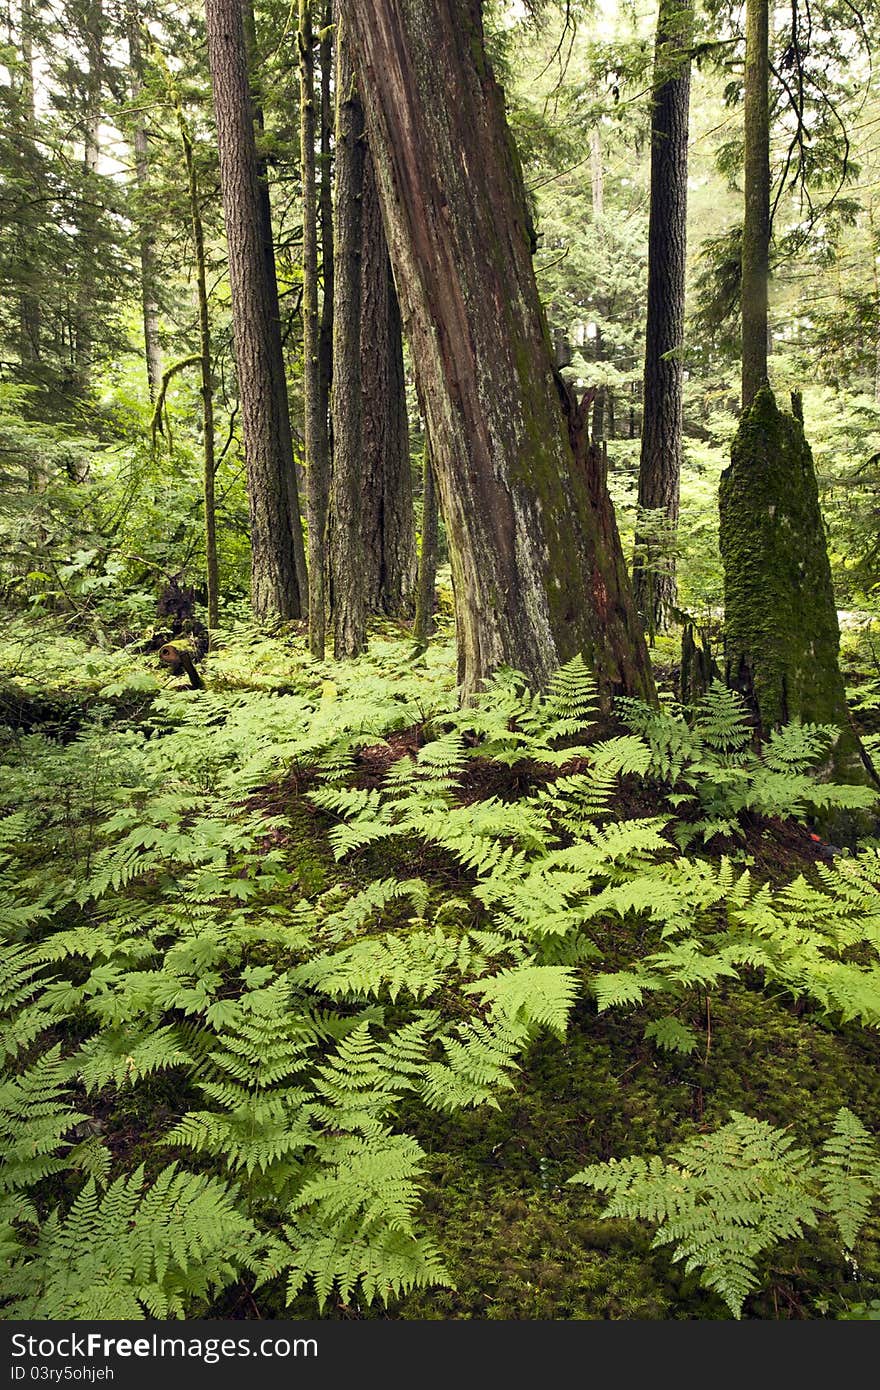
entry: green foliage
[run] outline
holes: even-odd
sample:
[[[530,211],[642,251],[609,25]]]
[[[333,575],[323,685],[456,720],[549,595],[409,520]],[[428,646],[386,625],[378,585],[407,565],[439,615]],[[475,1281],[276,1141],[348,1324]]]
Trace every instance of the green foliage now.
[[[602,1216],[649,1221],[658,1226],[652,1245],[674,1244],[674,1260],[684,1260],[687,1273],[700,1269],[702,1283],[722,1296],[734,1317],[740,1318],[746,1297],[760,1286],[759,1258],[782,1241],[801,1236],[824,1213],[832,1219],[845,1250],[851,1250],[867,1218],[872,1200],[880,1195],[880,1155],[874,1140],[856,1117],[845,1108],[839,1111],[817,1162],[811,1163],[806,1149],[795,1147],[791,1134],[734,1111],[730,1123],[713,1133],[693,1139],[674,1154],[672,1162],[637,1157],[586,1167],[569,1180],[611,1195]]]
[[[672,1016],[665,1016],[646,1025],[644,1032],[645,1039],[653,1040],[661,1050],[686,1055],[691,1053],[696,1049],[698,1042],[697,1036],[694,1031]]]
[[[592,722],[597,711],[598,697],[595,680],[579,655],[554,672],[545,693],[531,694],[522,674],[506,668],[499,669],[486,684],[476,703],[446,718],[453,728],[478,740],[471,753],[510,766],[526,761],[543,762],[558,766],[586,751],[575,747],[557,748],[558,740],[569,737]]]
[[[56,1209],[42,1224],[35,1246],[25,1246],[6,1274],[4,1292],[11,1301],[10,1316],[21,1318],[127,1319],[181,1317],[193,1298],[202,1299],[253,1263],[261,1243],[255,1227],[235,1208],[233,1188],[211,1177],[178,1171],[173,1163],[145,1190],[143,1164],[130,1175],[120,1177],[100,1196],[93,1179],[89,1179],[63,1220]]]
[[[616,818],[622,779],[644,779],[658,753],[639,733],[605,738],[594,722],[594,684],[579,659],[564,667],[545,696],[534,696],[517,673],[504,672],[468,712],[455,710],[448,648],[414,659],[410,643],[376,640],[370,657],[331,669],[314,663],[291,638],[272,646],[250,632],[217,655],[212,690],[155,695],[136,726],[119,727],[104,704],[63,742],[44,733],[9,734],[0,779],[0,862],[8,1077],[0,1084],[5,1189],[17,1204],[4,1210],[10,1312],[47,1307],[87,1317],[93,1295],[54,1264],[46,1231],[78,1240],[84,1215],[115,1230],[106,1197],[125,1206],[130,1231],[141,1231],[142,1153],[174,1152],[180,1181],[205,1181],[204,1202],[218,1202],[217,1248],[182,1247],[165,1269],[146,1267],[122,1239],[114,1256],[94,1240],[94,1257],[125,1314],[196,1316],[245,1271],[291,1298],[388,1300],[451,1278],[419,1215],[426,1156],[400,1115],[497,1109],[539,1037],[569,1038],[573,1013],[589,998],[605,1009],[642,1009],[641,1030],[669,1058],[683,1064],[700,1043],[687,1004],[750,973],[838,1020],[880,1023],[880,860],[871,852],[774,891],[727,865],[676,857],[662,817]],[[737,709],[717,700],[691,728],[676,725],[684,776],[693,773],[688,738],[705,761],[746,757]],[[814,747],[809,730],[773,743],[768,774],[787,776]],[[386,741],[404,731],[404,752],[389,759]],[[866,1183],[864,1157],[852,1160],[853,1179]],[[104,668],[94,674],[91,700],[108,679]],[[251,658],[262,689],[245,685]]]
[[[635,700],[619,700],[617,706],[625,724],[647,742],[651,752],[648,770],[655,780],[668,788],[667,799],[672,808],[686,807],[694,813],[674,827],[675,838],[683,849],[700,835],[706,844],[719,834],[741,834],[744,814],[805,819],[811,811],[839,808],[868,808],[875,804],[877,795],[868,788],[837,784],[817,776],[813,770],[823,770],[840,732],[835,726],[792,723],[774,731],[758,752],[752,746],[752,731],[744,699],[716,680],[691,712],[690,722],[679,712],[665,708],[658,709]]]
[[[43,1055],[28,1071],[7,1079],[0,1088],[0,1191],[7,1192],[35,1186],[48,1175],[66,1169],[70,1161],[57,1156],[60,1149],[66,1147],[65,1138],[75,1126],[88,1117],[71,1109],[68,1100],[71,1063],[61,1058],[60,1045],[56,1045]]]
[[[259,1276],[269,1298],[383,1302],[451,1278],[418,1213],[436,1133],[459,1123],[479,1151],[496,1109],[566,1041],[566,1061],[587,1020],[599,1040],[642,1036],[659,1049],[648,1068],[672,1084],[710,1061],[709,1017],[740,987],[783,1012],[794,999],[813,1032],[880,1024],[880,880],[875,852],[816,868],[783,887],[696,856],[755,820],[865,802],[813,774],[829,753],[828,729],[784,729],[755,754],[734,696],[715,688],[689,724],[672,713],[638,712],[623,738],[596,723],[596,687],[579,658],[536,694],[516,671],[499,671],[471,709],[454,709],[454,650],[443,640],[416,658],[408,634],[377,635],[358,662],[316,664],[291,624],[270,636],[250,622],[248,520],[202,21],[187,8],[159,16],[193,129],[212,290],[222,622],[205,663],[206,691],[176,691],[152,656],[157,597],[172,574],[199,588],[204,565],[197,382],[179,374],[167,394],[162,449],[152,448],[141,348],[141,283],[128,272],[142,227],[152,234],[165,362],[187,357],[195,345],[179,143],[151,57],[131,85],[117,16],[103,15],[105,80],[94,93],[85,10],[59,44],[58,16],[42,13],[26,37],[15,9],[4,48],[0,168],[5,217],[0,234],[0,597],[12,605],[0,637],[0,1004],[3,1026],[0,1132],[4,1293],[11,1316],[202,1316],[243,1275]],[[644,329],[651,43],[643,15],[595,16],[578,0],[561,21],[533,4],[520,22],[502,7],[488,16],[539,237],[536,268],[563,376],[602,395],[591,425],[609,443],[611,484],[626,545],[634,522]],[[816,21],[807,55],[806,142],[788,149],[804,203],[783,188],[776,223],[786,231],[774,277],[772,374],[794,386],[806,367],[826,384],[805,391],[840,602],[866,608],[877,585],[876,229],[871,201],[874,98],[851,120],[852,33],[830,34]],[[704,18],[694,77],[689,223],[710,264],[684,355],[686,443],[677,560],[680,601],[711,627],[721,604],[715,492],[737,405],[730,331],[738,286],[739,144],[735,134],[713,167],[739,77],[709,72],[709,57],[738,54],[739,34],[714,12]],[[286,9],[257,13],[258,84],[271,189],[288,378],[297,415],[300,343],[297,188]],[[830,1142],[821,1199],[852,1243],[874,1191],[871,1146],[843,1129]],[[89,169],[70,140],[91,126],[93,100],[125,143],[146,122],[148,183]],[[867,651],[856,675],[856,714],[876,741],[877,663]],[[841,96],[859,197],[843,200],[827,181],[842,175],[840,141],[828,137]],[[529,1306],[552,1311],[552,1271],[541,1270]],[[537,1173],[550,1189],[556,1138],[550,1121]],[[824,186],[837,211],[818,222],[808,199]],[[42,97],[30,111],[27,37]],[[157,1153],[178,1159],[157,1177]]]

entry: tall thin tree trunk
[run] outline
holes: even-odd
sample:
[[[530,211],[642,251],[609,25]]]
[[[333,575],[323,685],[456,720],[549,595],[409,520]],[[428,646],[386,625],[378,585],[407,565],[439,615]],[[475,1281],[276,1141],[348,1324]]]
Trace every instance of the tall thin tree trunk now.
[[[29,248],[25,245],[20,248],[21,256],[20,272],[24,281],[24,287],[19,298],[19,317],[20,327],[19,354],[22,365],[39,361],[41,350],[41,317],[36,272],[30,260]],[[21,0],[20,13],[20,44],[22,75],[21,99],[24,122],[24,137],[28,147],[34,149],[36,134],[36,114],[34,80],[33,30],[34,24],[33,0]]]
[[[155,240],[151,232],[148,214],[144,204],[149,184],[149,155],[147,129],[143,106],[143,66],[140,33],[140,18],[137,0],[126,0],[126,21],[129,56],[129,83],[133,114],[133,143],[136,187],[138,198],[137,214],[145,362],[150,398],[154,403],[160,388],[162,376],[162,357],[159,339],[159,308],[156,290],[156,271]]]
[[[744,105],[744,159],[745,209],[742,243],[741,311],[742,315],[742,409],[747,410],[759,389],[767,380],[768,301],[770,224],[769,103],[769,0],[746,0],[746,43]]]
[[[877,244],[873,197],[869,197],[868,203],[869,253],[871,272],[873,283],[875,314],[874,377],[874,398],[876,403],[880,405],[880,271],[878,271],[878,256],[875,248]]]
[[[651,157],[651,191],[648,252],[648,296],[644,376],[644,408],[638,492],[639,509],[653,513],[656,522],[637,526],[633,578],[636,603],[651,633],[667,628],[677,597],[674,552],[670,545],[678,522],[682,452],[682,410],[687,211],[688,134],[692,17],[692,0],[661,0],[656,39]]]
[[[318,193],[320,256],[320,276],[322,287],[320,321],[318,337],[318,386],[321,414],[327,438],[328,481],[332,449],[330,408],[333,368],[334,254],[333,197],[333,157],[332,150],[335,120],[333,92],[334,50],[333,0],[326,0],[319,39],[320,93],[320,123]]]
[[[503,98],[485,57],[479,0],[349,0],[347,10],[356,38],[358,76],[395,280],[429,431],[453,567],[462,699],[469,699],[493,670],[505,664],[522,670],[535,687],[542,686],[559,663],[582,651],[594,668],[602,689],[654,695],[648,653],[636,615],[600,456],[587,448],[582,414],[567,397],[568,429],[563,415],[531,259],[532,235],[518,158],[504,117]]]
[[[366,150],[362,207],[361,318],[362,428],[362,521],[365,599],[369,611],[402,618],[411,608],[416,576],[416,555],[408,424],[400,312],[387,249],[371,157]]]
[[[607,388],[601,384],[595,389],[591,418],[591,434],[594,444],[598,445],[605,438],[605,405]]]
[[[277,396],[278,450],[288,490],[295,564],[302,613],[307,605],[308,575],[300,508],[300,499],[296,471],[284,355],[267,160],[258,145],[257,150],[258,212],[269,307],[269,340],[267,344]],[[256,25],[253,0],[243,0],[242,6],[248,73],[251,80],[251,102],[257,139],[264,133],[264,117],[261,99],[253,81],[259,59],[256,40]]]
[[[423,472],[423,509],[413,636],[420,647],[425,647],[434,630],[433,614],[435,598],[439,521],[437,496],[429,442],[426,436]]]
[[[301,177],[303,202],[303,239],[302,262],[303,286],[304,432],[304,449],[307,489],[309,597],[309,646],[314,657],[323,658],[325,645],[326,615],[325,575],[326,552],[325,545],[329,483],[329,448],[326,407],[322,400],[320,376],[316,171],[315,166],[315,114],[314,47],[311,0],[300,0],[299,16]]]
[[[203,480],[208,628],[216,627],[219,620],[219,573],[216,526],[215,486],[216,470],[212,367],[212,351],[204,233],[201,215],[199,190],[191,136],[178,100],[178,119],[186,164],[195,256],[199,327],[199,344],[203,437]]]
[[[91,326],[94,292],[94,275],[89,233],[94,219],[91,205],[93,201],[92,183],[98,172],[100,155],[100,131],[104,74],[104,21],[103,0],[89,0],[85,11],[82,35],[87,57],[87,67],[83,117],[83,169],[85,196],[81,201],[79,236],[84,249],[79,259],[77,279],[75,343],[75,373],[77,389],[84,394],[90,390],[92,377],[93,337]]]
[[[604,215],[604,173],[600,132],[598,126],[594,126],[590,133],[590,163],[592,206],[593,220],[600,220]]]
[[[364,556],[361,507],[363,452],[361,354],[361,244],[364,167],[363,111],[354,80],[347,23],[338,16],[336,35],[336,183],[334,241],[333,370],[332,406],[333,450],[329,520],[329,540],[335,657],[355,657],[366,643],[366,618]]]
[[[327,534],[330,480],[332,475],[333,445],[331,403],[333,368],[334,275],[333,152],[335,117],[333,84],[335,68],[334,59],[334,0],[325,0],[318,46],[320,74],[320,114],[318,184],[318,235],[320,251],[319,281],[321,288],[318,336],[318,376],[317,387],[325,462],[323,487],[324,563],[324,584],[329,580],[329,565],[327,549]]]
[[[179,89],[160,49],[145,29],[143,33],[149,51],[160,70],[177,123],[185,164],[195,260],[199,331],[199,351],[197,358],[200,371],[203,437],[203,492],[205,535],[208,627],[216,627],[218,622],[219,578],[216,526],[215,490],[216,466],[213,397],[212,350],[207,282],[207,269],[199,187],[190,128],[184,112]],[[164,372],[158,400],[161,404],[163,389],[174,372],[181,364],[174,364]]]
[[[259,620],[299,618],[302,611],[294,545],[294,528],[300,525],[298,506],[294,509],[295,483],[291,458],[285,457],[278,356],[272,352],[273,341],[279,346],[277,321],[274,326],[264,247],[253,111],[250,93],[241,0],[206,0],[208,47],[214,103],[229,266],[237,372],[248,483],[252,559],[251,603]]]

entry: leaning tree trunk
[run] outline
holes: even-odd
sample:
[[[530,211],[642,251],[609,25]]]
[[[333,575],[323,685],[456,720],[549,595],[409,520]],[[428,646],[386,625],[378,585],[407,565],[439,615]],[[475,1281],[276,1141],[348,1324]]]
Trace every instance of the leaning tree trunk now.
[[[248,77],[241,0],[206,0],[208,43],[226,229],[238,381],[248,485],[252,557],[251,602],[258,620],[299,618],[302,608],[293,537],[294,527],[300,525],[298,506],[294,507],[296,485],[290,458],[285,458],[277,362],[273,356],[273,319],[261,228],[260,197],[253,114]]]
[[[742,411],[751,405],[756,393],[767,380],[768,303],[770,216],[769,95],[769,0],[746,0],[746,45],[744,103],[744,169],[745,205],[741,260],[742,369]]]
[[[644,381],[644,401],[638,497],[640,511],[655,514],[636,530],[633,581],[636,602],[650,633],[667,628],[677,597],[674,554],[671,544],[678,521],[682,454],[682,401],[685,292],[690,48],[693,10],[691,0],[661,0],[656,39],[651,156],[651,184],[648,251],[648,293]]]
[[[363,111],[354,80],[347,23],[337,18],[336,51],[336,182],[334,243],[333,368],[332,407],[333,455],[328,529],[335,656],[342,659],[357,656],[366,644],[366,607],[361,504],[363,456],[361,350],[361,244],[364,165]]]
[[[416,573],[415,536],[407,409],[400,311],[386,244],[371,157],[366,150],[362,207],[361,308],[360,349],[362,393],[362,491],[361,495],[365,601],[368,611],[395,617],[411,612]]]
[[[346,0],[356,38],[358,75],[395,279],[428,425],[453,566],[461,696],[468,700],[492,671],[505,664],[522,670],[533,685],[542,686],[559,663],[583,651],[604,688],[652,697],[653,685],[645,642],[638,623],[600,457],[587,451],[582,424],[573,433],[580,446],[573,451],[557,388],[531,258],[532,240],[519,163],[504,115],[503,97],[485,57],[479,0]]]

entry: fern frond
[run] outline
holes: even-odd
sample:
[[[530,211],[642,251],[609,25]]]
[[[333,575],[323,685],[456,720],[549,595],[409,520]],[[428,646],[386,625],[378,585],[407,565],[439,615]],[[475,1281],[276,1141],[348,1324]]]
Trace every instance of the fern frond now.
[[[790,1135],[734,1111],[730,1123],[714,1134],[699,1137],[682,1147],[670,1164],[656,1158],[635,1158],[587,1167],[570,1179],[611,1195],[602,1216],[647,1220],[658,1225],[653,1245],[674,1244],[674,1260],[683,1259],[687,1270],[701,1269],[701,1282],[721,1295],[735,1318],[740,1318],[745,1297],[760,1285],[755,1266],[758,1256],[784,1239],[800,1235],[804,1227],[815,1225],[819,1209],[809,1190],[810,1165],[805,1151],[794,1148]]]
[[[825,1208],[833,1218],[845,1248],[851,1251],[868,1216],[872,1202],[880,1195],[880,1153],[876,1142],[858,1118],[846,1108],[842,1108],[835,1117],[831,1133],[824,1144],[818,1168]]]
[[[21,1252],[8,1275],[6,1291],[11,1300],[10,1314],[16,1318],[81,1319],[142,1319],[148,1314],[154,1317],[182,1317],[204,1305],[211,1292],[233,1280],[241,1269],[257,1265],[261,1241],[255,1226],[235,1207],[235,1190],[214,1178],[179,1171],[174,1163],[144,1190],[144,1167],[117,1179],[99,1199],[94,1181],[89,1179],[65,1219],[55,1210],[40,1229],[35,1246]]]
[[[70,1060],[61,1057],[60,1045],[56,1045],[23,1073],[0,1082],[0,1191],[10,1191],[34,1186],[50,1174],[61,1171],[68,1166],[68,1160],[57,1156],[66,1145],[66,1136],[88,1116],[73,1110],[69,1105],[70,1083],[75,1067]]]

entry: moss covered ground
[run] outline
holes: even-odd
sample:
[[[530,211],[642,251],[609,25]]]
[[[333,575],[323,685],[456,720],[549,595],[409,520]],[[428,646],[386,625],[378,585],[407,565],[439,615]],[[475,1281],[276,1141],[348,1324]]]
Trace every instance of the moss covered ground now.
[[[875,1030],[831,1019],[814,1003],[796,998],[745,969],[740,979],[689,992],[678,1018],[693,1030],[699,1043],[690,1055],[663,1052],[644,1039],[645,1012],[616,1007],[601,1014],[588,994],[577,1000],[564,1038],[541,1032],[526,1050],[511,1087],[497,1095],[497,1105],[439,1115],[411,1097],[401,1102],[394,1128],[416,1139],[426,1154],[419,1227],[440,1247],[453,1285],[422,1288],[384,1303],[332,1296],[322,1309],[309,1291],[286,1304],[282,1279],[259,1286],[249,1276],[225,1289],[205,1313],[220,1318],[564,1319],[719,1319],[729,1316],[723,1301],[670,1259],[670,1248],[652,1249],[652,1229],[646,1223],[601,1219],[602,1198],[567,1181],[583,1165],[634,1154],[663,1154],[724,1124],[733,1109],[789,1129],[799,1143],[818,1147],[840,1107],[848,1107],[876,1132],[880,1126],[880,1037]],[[328,839],[334,819],[309,799],[315,778],[307,760],[282,764],[276,776],[251,787],[238,812],[273,817],[270,848],[291,878],[293,896],[276,902],[318,898],[334,888],[344,895],[375,879],[423,877],[444,898],[472,887],[472,879],[436,848],[398,839],[364,847],[339,863]],[[37,725],[49,742],[70,740],[100,705],[119,730],[150,726],[151,700],[164,691],[146,660],[98,655],[68,680],[66,658],[25,673],[6,691],[5,720],[12,738]],[[880,1222],[873,1217],[862,1234],[855,1263],[822,1228],[779,1246],[761,1261],[761,1289],[748,1299],[744,1316],[757,1319],[835,1318],[880,1296]],[[144,1161],[150,1174],[169,1160],[161,1138],[199,1098],[193,1079],[174,1069],[101,1094],[91,1107],[92,1127],[125,1171]],[[819,856],[806,830],[794,824],[753,822],[742,844],[723,839],[700,852],[713,861],[723,852],[748,860],[756,877],[778,885],[803,873],[814,882]],[[215,665],[217,687],[244,693],[286,689],[285,653],[270,643],[256,643],[246,656],[231,649]],[[399,730],[357,754],[354,785],[375,787],[394,760],[413,754],[424,734],[418,725]],[[521,770],[477,765],[465,774],[464,799],[496,794],[513,801],[535,781]],[[608,929],[605,969],[630,960],[641,951],[638,922],[623,918]],[[631,780],[617,810],[622,818],[664,813],[654,791]],[[53,1181],[52,1196],[64,1203],[76,1189],[69,1175]],[[254,947],[250,965],[273,961],[273,947]],[[390,928],[403,907],[392,903],[383,927]]]

